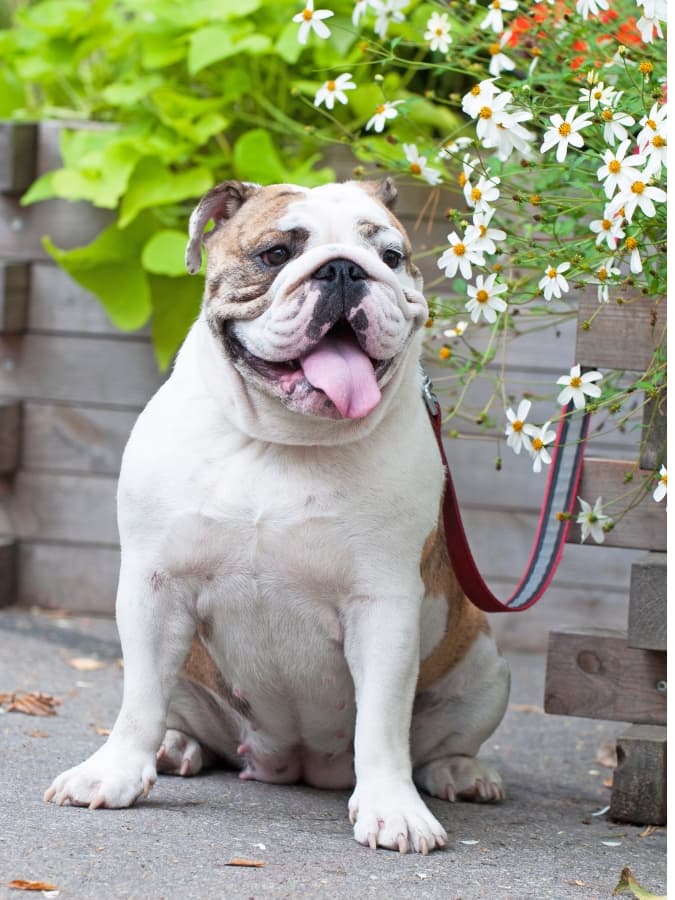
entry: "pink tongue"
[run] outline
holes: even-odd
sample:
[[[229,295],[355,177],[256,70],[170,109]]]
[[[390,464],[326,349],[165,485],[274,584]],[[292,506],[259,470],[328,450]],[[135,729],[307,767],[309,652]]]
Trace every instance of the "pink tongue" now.
[[[381,395],[372,364],[369,358],[358,345],[354,338],[326,336],[300,361],[304,375],[312,386],[323,391],[338,409],[343,418],[356,419],[366,416],[375,408],[381,399]]]

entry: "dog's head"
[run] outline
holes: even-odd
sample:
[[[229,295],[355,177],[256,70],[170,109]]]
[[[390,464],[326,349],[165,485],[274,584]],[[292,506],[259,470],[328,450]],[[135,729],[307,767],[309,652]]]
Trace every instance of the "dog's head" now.
[[[424,324],[429,312],[421,292],[421,276],[411,260],[411,247],[404,230],[391,211],[397,192],[389,179],[380,184],[347,182],[308,189],[291,185],[262,186],[232,181],[216,186],[202,199],[191,216],[186,262],[189,273],[200,270],[202,240],[208,250],[204,310],[211,332],[242,377],[296,412],[335,419],[361,419],[374,410],[411,344],[412,335]],[[210,219],[215,225],[204,235],[203,230]]]

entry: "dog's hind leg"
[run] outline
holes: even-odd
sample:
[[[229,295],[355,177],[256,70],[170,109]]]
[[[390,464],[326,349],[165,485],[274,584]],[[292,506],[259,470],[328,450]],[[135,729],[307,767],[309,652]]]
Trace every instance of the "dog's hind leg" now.
[[[215,759],[215,755],[206,747],[202,745],[194,738],[184,732],[174,729],[168,729],[157,755],[157,769],[159,773],[177,775],[185,777],[196,775],[204,768],[209,766]]]

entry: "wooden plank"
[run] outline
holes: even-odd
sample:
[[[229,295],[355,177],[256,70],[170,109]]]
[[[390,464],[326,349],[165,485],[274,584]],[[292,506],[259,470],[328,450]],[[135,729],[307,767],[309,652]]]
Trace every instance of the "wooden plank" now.
[[[667,608],[667,566],[666,553],[651,553],[646,554],[632,566],[631,571],[629,617],[628,622],[628,645],[632,647],[665,651],[667,647],[667,632],[666,628]]]
[[[0,475],[8,475],[14,472],[18,464],[21,424],[21,404],[16,401],[10,401],[0,400]]]
[[[120,332],[110,321],[104,309],[95,296],[80,286],[63,270],[50,262],[35,262],[32,266],[32,275],[28,322],[28,329],[32,331],[42,331],[62,333],[75,332],[73,333],[119,336]]]
[[[0,359],[4,359],[0,371],[0,395],[17,398],[130,407],[136,408],[143,406],[164,380],[158,372],[149,342],[139,338],[122,341],[105,338],[62,336],[56,340],[46,335],[28,333],[20,338],[0,338]]]
[[[550,634],[547,662],[544,706],[546,711],[553,714],[596,718],[643,724],[666,724],[666,696],[657,690],[657,685],[666,680],[666,653],[628,648],[624,633],[600,629],[588,629],[585,633],[568,631],[555,631]]]
[[[665,825],[667,820],[667,728],[658,726],[636,725],[629,729],[617,739],[618,765],[614,774],[609,817],[617,821],[639,824]]]
[[[30,185],[35,178],[37,137],[37,129],[34,124],[3,121],[0,125],[0,192],[15,194],[23,193]]]
[[[29,266],[25,263],[0,260],[0,334],[17,334],[23,331],[26,324],[30,273]]]
[[[0,482],[0,532],[14,534],[21,538],[95,543],[115,547],[118,543],[115,508],[116,482],[114,478],[99,476],[79,476],[20,471],[14,477],[11,489],[7,482]]]
[[[666,302],[658,302],[637,292],[627,297],[627,302],[622,305],[613,303],[599,306],[595,293],[585,292],[579,296],[579,323],[593,319],[591,326],[586,330],[580,327],[577,334],[576,361],[584,366],[644,372],[650,364],[654,351],[665,341],[666,313]]]
[[[661,464],[665,464],[666,458],[667,436],[667,396],[665,388],[655,398],[647,400],[643,411],[643,430],[641,436],[641,442],[640,467],[649,470],[658,470]]]
[[[17,543],[13,537],[5,535],[0,535],[0,607],[6,606],[15,602],[16,596],[17,568]]]
[[[649,491],[644,500],[628,512],[605,537],[606,546],[662,551],[666,549],[666,511],[663,504],[654,503]],[[637,469],[630,463],[616,460],[587,458],[584,463],[579,495],[592,504],[598,496],[603,498],[607,514],[612,515],[612,508],[607,501],[626,496],[631,487],[637,487],[652,477],[652,473]],[[581,528],[575,524],[569,530],[568,542],[578,543],[581,539]],[[632,482],[625,479],[632,474]]]
[[[0,194],[0,257],[11,258],[20,261],[45,260],[50,259],[42,244],[42,237],[49,236],[58,247],[67,249],[88,244],[113,220],[110,210],[98,209],[85,202],[73,202],[57,199],[44,201],[28,206],[21,206],[17,197]]]
[[[66,610],[71,612],[113,615],[115,610],[115,602],[120,558],[118,549],[87,545],[49,544],[22,540],[19,549],[19,574],[17,588],[17,602],[22,605]]]
[[[132,411],[61,405],[26,403],[24,407],[22,437],[22,467],[26,470],[46,470],[76,473],[115,475],[119,472],[122,454],[137,415],[137,411]]]

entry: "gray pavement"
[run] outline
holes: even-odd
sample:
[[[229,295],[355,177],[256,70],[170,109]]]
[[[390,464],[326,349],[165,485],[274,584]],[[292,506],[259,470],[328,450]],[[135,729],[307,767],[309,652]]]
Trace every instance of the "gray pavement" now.
[[[602,783],[612,772],[595,761],[597,749],[621,730],[618,724],[545,716],[542,711],[544,659],[540,654],[506,652],[514,672],[511,707],[500,729],[484,746],[483,757],[500,767],[509,799],[501,805],[449,804],[433,799],[428,804],[450,833],[449,847],[426,858],[365,849],[353,841],[346,811],[347,793],[240,782],[233,772],[217,771],[189,779],[161,777],[147,800],[126,811],[94,811],[43,804],[41,795],[56,773],[84,759],[106,739],[95,730],[111,727],[121,699],[122,672],[117,662],[121,652],[112,620],[0,610],[0,692],[44,691],[61,699],[56,716],[39,718],[11,712],[0,714],[0,899],[23,896],[5,885],[14,878],[54,883],[62,899],[73,898],[199,898],[441,898],[448,900],[520,900],[527,898],[609,898],[624,866],[629,866],[640,883],[657,894],[665,894],[665,830],[642,836],[645,828],[613,824],[597,812],[609,802],[609,789]],[[69,658],[96,658],[106,665],[94,671],[79,671],[68,664]],[[264,861],[264,868],[242,868],[226,866],[235,857]]]

